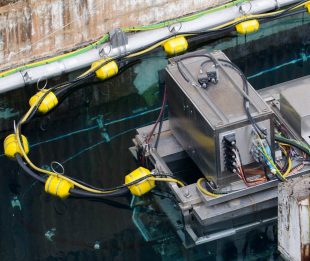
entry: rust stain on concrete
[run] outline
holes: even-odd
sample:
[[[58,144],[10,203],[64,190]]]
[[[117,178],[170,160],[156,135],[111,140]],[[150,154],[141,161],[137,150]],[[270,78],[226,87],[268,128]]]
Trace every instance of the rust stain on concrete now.
[[[177,17],[210,7],[228,1],[226,0],[156,0],[152,1],[146,0],[43,0],[39,1],[35,0],[0,0],[0,70],[18,65],[73,49],[91,41],[93,41],[112,29],[119,27],[149,24]]]

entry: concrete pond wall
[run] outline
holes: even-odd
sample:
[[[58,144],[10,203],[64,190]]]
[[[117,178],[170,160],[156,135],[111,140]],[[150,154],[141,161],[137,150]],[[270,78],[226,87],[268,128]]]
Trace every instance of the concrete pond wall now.
[[[158,22],[182,16],[226,2],[230,0],[128,0],[43,0],[39,1],[35,0],[0,0],[0,70],[19,65],[47,56],[50,56],[79,47],[97,39],[105,33],[115,28],[127,26],[144,25]]]

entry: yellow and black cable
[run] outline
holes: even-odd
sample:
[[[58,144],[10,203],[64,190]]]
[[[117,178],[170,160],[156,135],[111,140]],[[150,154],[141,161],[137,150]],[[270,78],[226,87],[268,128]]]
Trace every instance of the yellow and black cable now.
[[[138,57],[142,56],[157,48],[169,40],[171,40],[178,36],[188,36],[210,34],[227,30],[231,28],[241,21],[240,18],[239,20],[235,20],[212,29],[206,31],[190,32],[183,34],[177,34],[172,37],[168,37],[161,39],[150,45],[133,51],[132,53],[117,57],[109,58],[101,61],[95,66],[91,68],[72,81],[58,85],[48,89],[44,89],[40,96],[34,101],[28,111],[17,124],[15,133],[18,145],[21,151],[21,156],[26,162],[29,167],[35,171],[44,174],[55,176],[72,183],[76,187],[89,193],[106,194],[116,192],[112,190],[106,191],[95,189],[75,181],[63,175],[47,170],[38,167],[30,161],[22,145],[22,125],[30,122],[30,121],[36,114],[39,109],[41,104],[47,96],[53,93],[57,99],[73,88],[79,85],[79,84],[93,76],[97,70],[101,68],[110,62],[114,59],[120,59]],[[276,11],[276,12],[258,15],[253,15],[246,17],[242,21],[255,18],[260,19],[269,19],[299,12],[303,11],[305,10],[298,10],[293,12],[289,12],[299,8],[310,1],[304,1],[304,2],[288,9],[283,11]],[[162,178],[162,181],[172,181],[168,178]]]

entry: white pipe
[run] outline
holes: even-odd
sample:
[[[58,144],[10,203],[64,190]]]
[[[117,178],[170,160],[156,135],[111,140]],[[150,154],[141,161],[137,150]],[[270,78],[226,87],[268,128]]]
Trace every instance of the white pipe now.
[[[99,48],[91,50],[79,55],[59,61],[29,69],[4,77],[0,79],[0,93],[2,93],[31,84],[38,82],[36,81],[47,79],[77,70],[88,66],[93,62],[102,58],[99,54]],[[255,14],[267,12],[284,6],[299,2],[301,0],[252,0],[254,1],[247,2],[205,15],[192,21],[184,22],[175,25],[176,28],[179,27],[178,33],[184,33],[193,31],[206,30],[233,20],[245,14]],[[126,46],[126,51],[130,53],[136,50],[144,47],[173,35],[167,27],[130,34],[128,36],[128,43]],[[109,57],[117,57],[120,53],[120,48],[115,48],[111,49],[109,41],[102,46],[105,50],[109,50]]]

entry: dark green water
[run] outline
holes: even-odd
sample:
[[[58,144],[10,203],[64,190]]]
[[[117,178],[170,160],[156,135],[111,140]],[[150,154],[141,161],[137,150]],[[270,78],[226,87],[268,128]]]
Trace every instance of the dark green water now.
[[[225,260],[281,260],[277,252],[276,225],[265,227],[237,236],[191,249],[185,249],[170,227],[164,214],[155,208],[148,208],[151,198],[139,203],[145,206],[130,206],[131,198],[114,201],[94,201],[74,199],[59,200],[44,193],[41,185],[34,182],[20,170],[15,162],[0,155],[0,232],[0,260]],[[160,102],[158,83],[158,71],[164,68],[167,63],[164,53],[159,51],[152,54],[146,59],[130,68],[117,77],[103,83],[93,82],[75,93],[54,112],[46,118],[39,118],[24,131],[31,145],[30,157],[41,166],[48,166],[53,159],[63,164],[67,175],[76,177],[91,183],[107,187],[122,183],[125,175],[138,166],[127,149],[132,145],[131,140],[135,133],[135,128],[151,123],[156,119]],[[310,37],[307,17],[298,16],[263,25],[261,31],[255,36],[228,36],[220,40],[197,46],[193,48],[222,49],[245,72],[253,86],[258,89],[306,75],[310,74]],[[0,98],[1,140],[9,133],[4,130],[12,127],[13,123],[27,108],[27,101],[35,88],[15,91]],[[149,221],[145,228],[152,237],[152,241],[146,242],[132,219],[134,208]],[[299,25],[297,30],[288,28]],[[0,154],[4,154],[1,147]]]

